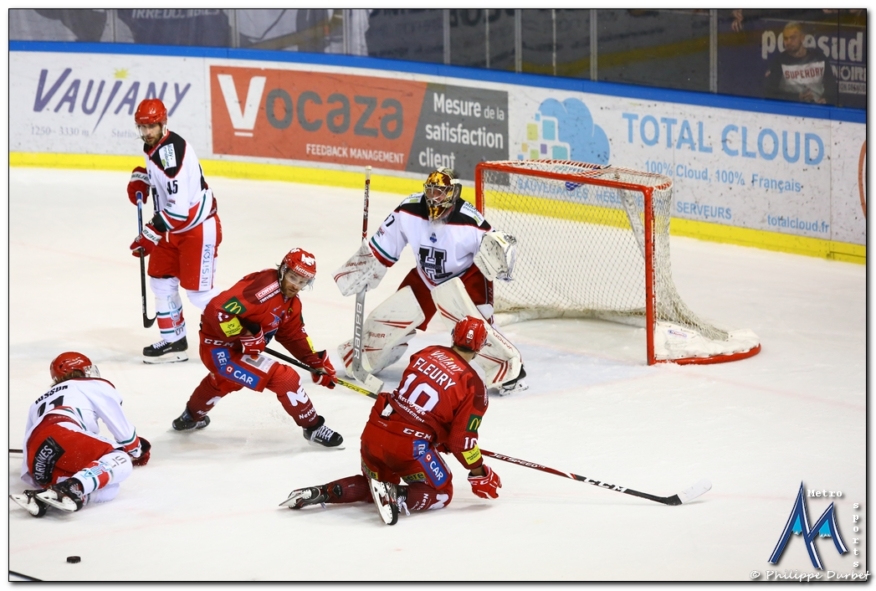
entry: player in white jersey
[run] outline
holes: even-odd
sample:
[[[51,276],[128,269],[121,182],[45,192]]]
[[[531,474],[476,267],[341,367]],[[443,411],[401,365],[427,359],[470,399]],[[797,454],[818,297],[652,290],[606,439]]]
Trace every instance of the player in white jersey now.
[[[370,373],[376,373],[400,359],[417,329],[424,330],[437,311],[452,324],[468,315],[484,318],[490,326],[488,343],[476,361],[484,368],[487,386],[504,392],[527,388],[522,379],[525,375],[519,351],[493,326],[493,280],[510,280],[515,258],[516,240],[504,233],[495,231],[476,208],[461,198],[461,183],[453,169],[441,168],[428,175],[423,192],[410,195],[385,219],[376,233],[333,275],[342,294],[346,296],[377,287],[388,268],[397,262],[405,246],[410,246],[417,264],[407,275],[396,293],[372,311],[363,325],[363,357]],[[350,375],[353,356],[353,340],[340,344],[338,351]]]
[[[167,111],[160,99],[145,99],[138,106],[134,118],[142,141],[146,167],[135,167],[127,188],[129,199],[136,205],[138,201],[145,203],[151,191],[155,214],[131,246],[133,256],[151,256],[148,267],[151,289],[154,295],[157,320],[162,340],[143,349],[145,363],[161,363],[187,360],[186,328],[179,288],[185,289],[189,301],[201,312],[218,292],[213,286],[216,253],[223,236],[216,201],[204,178],[200,164],[192,146],[181,137],[167,128]]]
[[[150,459],[151,445],[145,438],[139,437],[122,410],[122,399],[112,384],[101,378],[98,369],[85,354],[67,351],[55,358],[49,366],[54,385],[34,402],[29,409],[23,445],[22,480],[29,485],[42,487],[9,497],[35,517],[42,517],[50,506],[69,512],[77,511],[90,502],[108,502],[119,493],[119,484],[131,474],[132,466],[144,466]],[[100,422],[106,427],[114,441],[100,435]]]

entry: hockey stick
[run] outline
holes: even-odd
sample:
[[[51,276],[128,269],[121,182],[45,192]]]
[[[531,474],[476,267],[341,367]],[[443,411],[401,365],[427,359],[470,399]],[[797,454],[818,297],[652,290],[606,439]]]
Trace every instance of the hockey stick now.
[[[356,294],[354,322],[353,355],[351,366],[351,371],[356,379],[366,386],[369,391],[379,392],[384,383],[374,376],[363,365],[363,340],[364,310],[366,287]],[[367,240],[371,166],[366,166],[366,173],[364,193],[362,232],[362,243]]]
[[[12,454],[19,454],[23,453],[23,450],[21,449],[9,449],[9,453]]]
[[[141,303],[143,324],[144,328],[150,328],[155,322],[157,315],[150,318],[147,313],[146,285],[145,274],[145,259],[143,250],[140,248],[140,271],[141,293]],[[138,225],[138,237],[142,232],[143,228],[142,215],[142,201],[139,197],[137,201]]]
[[[701,480],[683,491],[668,497],[663,497],[641,492],[621,486],[609,484],[572,473],[558,470],[532,462],[515,458],[481,449],[483,455],[502,461],[515,464],[587,483],[602,488],[631,495],[668,505],[678,505],[687,503],[711,490],[711,482],[705,479]]]
[[[321,374],[322,372],[307,365],[291,357],[270,348],[266,348],[265,352],[277,358],[315,374]],[[377,394],[352,382],[347,381],[341,378],[335,377],[337,383],[350,389],[372,398],[377,398]]]

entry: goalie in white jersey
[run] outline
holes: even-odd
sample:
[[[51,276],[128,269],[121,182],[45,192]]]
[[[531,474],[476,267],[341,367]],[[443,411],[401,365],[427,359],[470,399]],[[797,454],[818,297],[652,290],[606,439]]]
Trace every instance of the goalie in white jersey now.
[[[55,358],[49,366],[54,385],[31,405],[25,430],[21,477],[28,485],[42,487],[9,497],[35,517],[42,517],[50,506],[68,512],[77,511],[90,502],[108,502],[119,493],[119,484],[131,474],[133,466],[143,466],[149,461],[151,445],[145,438],[139,437],[122,410],[122,399],[112,384],[101,378],[98,369],[85,354],[67,351]],[[100,419],[114,440],[100,435]]]
[[[526,376],[519,351],[493,325],[493,280],[510,281],[515,259],[516,238],[493,229],[476,208],[461,198],[461,183],[453,169],[441,168],[428,175],[423,192],[410,195],[385,219],[378,230],[333,276],[342,294],[346,296],[377,287],[387,269],[398,261],[404,248],[409,245],[416,260],[416,267],[408,273],[395,294],[375,308],[363,323],[363,365],[368,373],[375,374],[400,359],[417,329],[424,330],[437,311],[452,324],[468,315],[485,319],[490,327],[488,341],[476,360],[484,370],[486,386],[506,392],[527,388],[522,378]],[[353,339],[339,345],[338,351],[349,375],[353,358]]]

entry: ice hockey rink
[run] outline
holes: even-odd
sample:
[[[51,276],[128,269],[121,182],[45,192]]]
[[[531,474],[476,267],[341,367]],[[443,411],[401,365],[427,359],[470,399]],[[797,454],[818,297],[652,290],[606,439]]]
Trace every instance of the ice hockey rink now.
[[[595,320],[540,320],[506,326],[503,331],[523,352],[530,389],[503,397],[493,396],[479,436],[482,448],[608,483],[662,496],[672,496],[703,478],[712,481],[711,491],[687,505],[667,506],[541,471],[486,458],[504,483],[497,500],[478,499],[470,492],[464,469],[448,456],[456,492],[447,509],[399,518],[397,526],[385,527],[371,503],[292,511],[278,506],[291,490],[358,473],[358,439],[373,401],[342,386],[330,391],[302,380],[317,409],[345,439],[345,450],[322,450],[308,444],[272,394],[244,390],[225,397],[211,413],[210,427],[193,433],[174,433],[171,423],[206,372],[196,354],[198,314],[182,296],[189,329],[189,362],[163,365],[143,365],[141,348],[158,340],[158,330],[141,327],[139,265],[127,248],[136,233],[136,210],[125,197],[128,173],[13,168],[9,169],[9,448],[21,448],[27,407],[50,386],[49,361],[64,350],[85,352],[121,393],[128,417],[153,445],[151,463],[134,471],[114,501],[36,520],[9,501],[9,579],[32,578],[48,581],[291,581],[314,582],[391,581],[743,581],[771,576],[862,576],[867,570],[866,267],[859,265],[672,237],[672,267],[678,292],[694,312],[727,328],[750,328],[761,337],[762,353],[745,361],[703,366],[645,365],[644,330]],[[247,273],[276,265],[292,246],[315,253],[319,272],[313,291],[302,293],[305,322],[316,347],[326,348],[339,368],[336,345],[352,336],[354,300],[340,295],[330,276],[357,248],[361,238],[362,190],[240,180],[210,176],[225,234],[218,256],[217,286],[223,290]],[[801,482],[807,491],[832,491],[834,498],[806,497],[810,525],[834,503],[835,520],[848,552],[840,556],[830,538],[815,540],[825,570],[814,569],[801,536],[792,536],[778,565],[768,563],[790,516]],[[409,250],[365,301],[367,311],[391,294],[414,262]],[[402,200],[371,185],[371,231]],[[450,341],[446,327],[437,320],[413,341],[413,348]],[[9,493],[21,493],[20,455],[9,453]],[[404,366],[404,358],[380,376],[394,387]]]

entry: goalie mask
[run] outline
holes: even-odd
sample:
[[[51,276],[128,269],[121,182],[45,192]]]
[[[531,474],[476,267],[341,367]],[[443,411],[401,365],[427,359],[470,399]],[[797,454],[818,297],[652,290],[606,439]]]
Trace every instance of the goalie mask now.
[[[76,371],[80,371],[85,377],[94,378],[99,378],[100,374],[97,368],[88,357],[83,354],[76,352],[66,352],[57,356],[50,364],[50,373],[54,384],[71,378],[70,374]]]
[[[148,125],[161,124],[161,134],[158,138],[154,138],[156,142],[167,133],[167,109],[161,100],[156,98],[142,100],[137,108],[134,118],[138,134],[141,139],[149,145],[150,142],[146,134]]]
[[[461,184],[455,171],[449,168],[439,168],[428,176],[424,186],[424,193],[429,212],[430,221],[439,221],[449,215],[461,193]]]
[[[284,297],[292,297],[304,289],[311,289],[316,275],[316,267],[315,256],[310,253],[299,248],[294,248],[287,253],[278,269],[278,280]]]
[[[485,345],[488,335],[487,328],[483,320],[470,316],[466,316],[458,321],[451,332],[452,342],[454,346],[459,348],[477,353]]]

